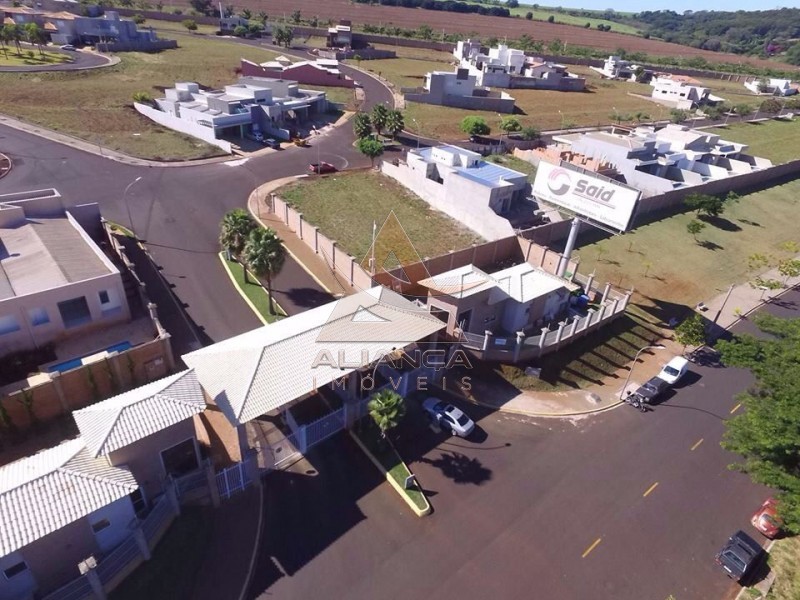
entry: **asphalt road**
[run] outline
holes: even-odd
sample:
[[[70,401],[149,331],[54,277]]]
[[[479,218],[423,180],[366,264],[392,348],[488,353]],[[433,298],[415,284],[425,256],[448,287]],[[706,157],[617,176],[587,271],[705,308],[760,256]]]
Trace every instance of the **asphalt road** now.
[[[735,395],[753,383],[750,373],[738,369],[692,366],[688,381],[645,415],[626,406],[605,413],[576,420],[534,419],[464,407],[479,425],[475,439],[463,440],[431,432],[413,404],[399,431],[398,447],[427,491],[436,512],[423,520],[414,517],[345,433],[317,447],[308,456],[314,470],[271,474],[265,482],[265,515],[262,549],[257,561],[249,598],[424,598],[428,599],[547,598],[562,600],[664,600],[672,593],[677,600],[731,599],[739,589],[714,562],[714,555],[730,534],[741,527],[759,541],[766,541],[749,526],[750,516],[771,491],[751,483],[747,476],[727,469],[737,458],[720,447],[725,421],[740,410]],[[783,317],[800,316],[800,291],[794,290],[763,309]],[[753,324],[745,320],[736,330],[750,331]]]

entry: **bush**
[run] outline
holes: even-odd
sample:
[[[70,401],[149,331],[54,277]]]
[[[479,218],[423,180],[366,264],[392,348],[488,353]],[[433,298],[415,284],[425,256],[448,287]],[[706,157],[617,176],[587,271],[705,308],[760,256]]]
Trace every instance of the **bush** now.
[[[191,19],[186,19],[182,21],[182,25],[188,30],[192,31],[196,31],[198,28],[198,26],[195,20]]]
[[[525,16],[526,19],[528,20],[532,20],[533,18],[533,13],[531,12],[527,12]]]
[[[173,9],[172,14],[177,15],[182,15],[183,13],[182,9],[178,8],[174,8],[176,9]]]
[[[552,15],[550,15],[547,20],[547,22],[552,23],[556,22],[555,21],[555,17]]]
[[[133,22],[137,24],[138,25],[143,24],[146,20],[144,16],[140,14],[135,14],[132,18]]]
[[[540,133],[539,129],[533,126],[526,126],[521,129],[520,134],[523,140],[529,141],[537,139],[540,137]]]
[[[471,136],[474,135],[488,135],[490,132],[490,128],[482,117],[472,116],[467,116],[462,121],[460,127],[463,132]]]

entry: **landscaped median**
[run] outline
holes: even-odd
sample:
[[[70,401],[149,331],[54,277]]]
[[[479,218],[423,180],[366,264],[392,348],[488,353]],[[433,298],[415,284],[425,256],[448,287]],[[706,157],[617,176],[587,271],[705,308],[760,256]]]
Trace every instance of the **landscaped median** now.
[[[387,480],[419,518],[431,514],[432,508],[416,480],[411,488],[405,489],[406,480],[412,473],[408,467],[403,461],[390,441],[381,437],[380,430],[367,417],[349,431],[352,437],[377,468],[385,474]]]
[[[248,272],[247,282],[244,278],[244,270],[241,264],[235,260],[228,260],[225,253],[221,252],[219,257],[231,280],[242,297],[261,321],[266,325],[283,318],[287,315],[274,299],[271,299],[275,314],[270,313],[270,298],[267,292],[252,273]]]

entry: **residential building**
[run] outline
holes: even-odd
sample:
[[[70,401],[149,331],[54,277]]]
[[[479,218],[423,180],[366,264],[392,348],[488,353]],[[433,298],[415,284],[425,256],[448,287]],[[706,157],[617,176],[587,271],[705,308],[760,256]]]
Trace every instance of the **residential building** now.
[[[336,25],[328,28],[327,43],[327,47],[332,48],[344,48],[351,47],[353,42],[352,25],[351,21],[347,20],[342,20]]]
[[[755,94],[763,95],[786,96],[794,95],[798,93],[798,84],[793,84],[791,80],[770,78],[768,79],[754,79],[751,81],[747,81],[743,84],[748,90]]]
[[[274,60],[259,64],[241,58],[240,69],[243,76],[281,79],[295,81],[301,84],[321,86],[355,88],[355,81],[342,73],[339,69],[339,61],[330,59],[320,58],[313,60],[293,62],[284,56],[279,56]]]
[[[93,458],[105,458],[111,466],[124,468],[130,471],[140,487],[132,497],[137,512],[141,512],[158,496],[164,492],[165,481],[171,477],[180,477],[201,469],[202,462],[196,432],[195,416],[201,414],[206,408],[205,395],[193,370],[185,370],[73,412],[73,417],[88,451]]]
[[[417,102],[445,106],[450,106],[473,110],[485,110],[511,114],[514,110],[515,99],[505,92],[492,91],[488,88],[476,86],[476,76],[470,75],[468,69],[458,68],[455,72],[435,71],[426,74],[424,89],[412,88],[403,88],[404,97],[406,101]]]
[[[711,180],[725,178],[760,170],[773,165],[769,160],[751,156],[746,145],[727,141],[718,135],[675,124],[658,129],[648,126],[642,126],[634,129],[609,132],[599,131],[576,134],[557,135],[554,139],[561,154],[560,158],[572,162],[585,158],[601,160],[606,169],[606,174],[641,191],[644,197],[654,196],[673,190],[701,184]]]
[[[477,86],[512,88],[542,89],[562,91],[581,91],[585,89],[585,79],[568,73],[566,66],[526,56],[522,50],[510,48],[506,45],[501,44],[484,53],[479,43],[471,40],[461,40],[452,52],[459,61],[459,66],[468,70],[469,75],[475,76]]]
[[[695,85],[669,77],[656,77],[650,82],[653,87],[652,99],[660,104],[683,110],[690,110],[701,106],[714,105],[725,101],[724,99],[711,94],[711,89],[701,85]]]
[[[309,119],[326,112],[328,107],[325,92],[301,89],[295,81],[256,77],[240,77],[238,83],[226,86],[223,90],[203,90],[197,82],[183,82],[165,90],[165,97],[156,100],[157,109],[137,103],[136,108],[139,112],[161,124],[212,143],[216,140],[226,138],[242,138],[251,133],[258,132],[281,139],[289,139],[295,135],[298,126]]]
[[[100,211],[97,204],[78,205],[65,210],[61,197],[55,189],[0,195],[0,355],[13,351],[36,347],[71,336],[80,336],[91,330],[130,320],[130,311],[120,271],[103,252],[96,241],[101,239]]]
[[[44,595],[79,575],[78,564],[86,559],[109,551],[131,535],[130,525],[137,519],[132,496],[138,489],[138,485],[128,469],[113,466],[104,458],[93,458],[83,439],[79,438],[0,467],[0,571],[0,598],[31,598],[34,593]]]
[[[529,184],[526,175],[497,164],[484,161],[480,154],[456,146],[443,145],[434,147],[408,151],[405,162],[398,161],[396,165],[386,161],[382,162],[382,172],[398,181],[435,208],[455,219],[488,240],[500,239],[514,234],[514,229],[509,219],[521,206],[529,194]]]

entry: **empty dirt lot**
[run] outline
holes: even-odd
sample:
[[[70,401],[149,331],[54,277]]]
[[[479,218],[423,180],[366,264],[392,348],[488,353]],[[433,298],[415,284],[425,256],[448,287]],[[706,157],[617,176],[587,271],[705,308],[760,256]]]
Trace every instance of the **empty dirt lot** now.
[[[316,16],[325,21],[329,19],[349,19],[355,24],[390,25],[413,30],[423,24],[428,24],[435,32],[460,33],[467,34],[475,31],[482,36],[514,39],[526,34],[537,40],[548,41],[559,39],[570,44],[605,49],[611,52],[621,47],[630,52],[641,51],[652,55],[686,57],[701,56],[713,62],[745,63],[763,67],[780,68],[784,65],[770,61],[736,55],[719,53],[613,32],[601,32],[597,30],[561,24],[553,24],[516,18],[491,17],[479,15],[351,3],[347,0],[264,0],[241,0],[235,4],[240,9],[246,7],[256,11],[264,10],[272,20],[284,16],[288,19],[295,10],[299,10],[304,19]],[[187,0],[179,0],[181,4],[189,5]]]

